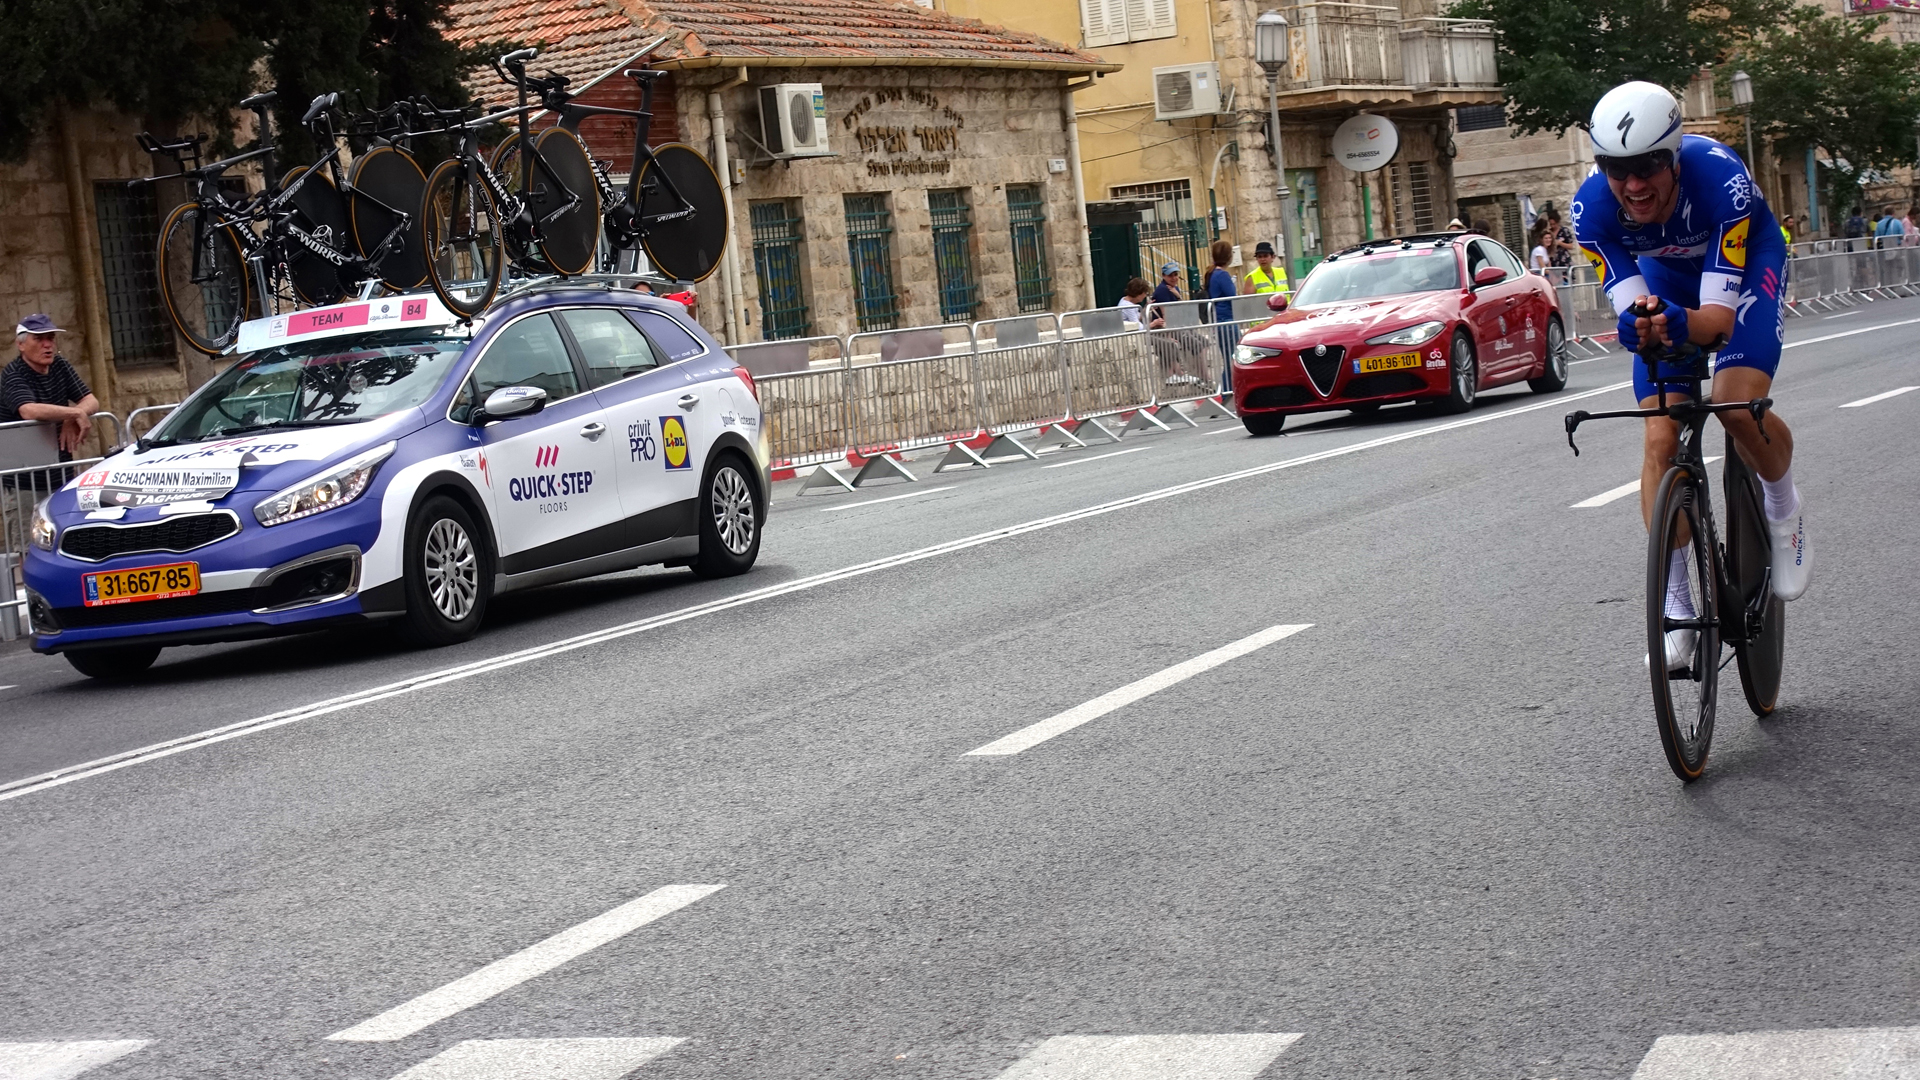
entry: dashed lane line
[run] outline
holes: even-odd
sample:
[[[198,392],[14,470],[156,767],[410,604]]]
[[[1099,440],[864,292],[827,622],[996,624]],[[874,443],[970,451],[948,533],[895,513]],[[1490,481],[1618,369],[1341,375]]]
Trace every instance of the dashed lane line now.
[[[558,1038],[465,1040],[393,1077],[392,1080],[524,1080],[533,1076],[555,1080],[618,1080],[647,1062],[665,1054],[686,1040],[681,1038],[655,1037],[651,1038]]]
[[[1809,1080],[1845,1077],[1914,1077],[1920,1058],[1920,1027],[1754,1031],[1730,1034],[1668,1035],[1658,1038],[1633,1075],[1632,1080]]]
[[[1252,1033],[1244,1034],[1173,1034],[1118,1036],[1054,1036],[999,1074],[997,1080],[1252,1080],[1263,1073],[1272,1061],[1303,1037],[1300,1033]]]
[[[148,1045],[148,1040],[83,1040],[85,1041],[0,1043],[0,1078],[7,1080],[70,1080],[85,1072],[123,1057]]]
[[[1920,388],[1920,386],[1904,386],[1892,390],[1840,405],[1839,408],[1858,408],[1902,395]]]
[[[1920,318],[1858,328],[1818,337],[1783,343],[1782,350],[1850,337],[1885,329],[1920,324]],[[1611,355],[1570,361],[1569,366],[1618,358]]]
[[[1637,479],[1580,502],[1573,504],[1568,508],[1579,509],[1594,508],[1606,505],[1626,496],[1639,492],[1642,482]],[[1703,463],[1708,464],[1723,460],[1724,455],[1706,457]]]
[[[1243,480],[1416,439],[1501,420],[1616,391],[1631,385],[1628,380],[1575,394],[1563,394],[1522,405],[1396,433],[1166,487],[977,534],[798,579],[493,657],[419,674],[409,678],[131,750],[0,785],[1,802],[203,747],[675,624],[885,570]]]

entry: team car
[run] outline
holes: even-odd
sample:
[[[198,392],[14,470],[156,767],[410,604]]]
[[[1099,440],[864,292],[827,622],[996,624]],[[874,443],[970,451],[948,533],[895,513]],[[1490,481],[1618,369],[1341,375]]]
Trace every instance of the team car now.
[[[1268,323],[1245,334],[1235,350],[1233,377],[1236,408],[1246,428],[1255,435],[1278,434],[1289,414],[1331,410],[1369,411],[1399,401],[1430,399],[1453,411],[1469,410],[1480,390],[1524,379],[1538,393],[1560,390],[1567,379],[1565,329],[1554,289],[1543,276],[1527,273],[1517,257],[1493,239],[1473,234],[1446,232],[1371,242],[1332,254],[1307,276],[1285,310]]]
[[[146,670],[163,646],[246,639],[381,621],[418,645],[443,645],[473,636],[493,595],[652,563],[689,567],[704,577],[744,573],[757,558],[769,492],[770,445],[752,378],[676,303],[605,285],[531,286],[464,323],[432,296],[404,295],[310,309],[243,323],[233,361],[140,440],[70,480],[35,511],[24,569],[36,651],[61,654],[89,677],[125,678]]]

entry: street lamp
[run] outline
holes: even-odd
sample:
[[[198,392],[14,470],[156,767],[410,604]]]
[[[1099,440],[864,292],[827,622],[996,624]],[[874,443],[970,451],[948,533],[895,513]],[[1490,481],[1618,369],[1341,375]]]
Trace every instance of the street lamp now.
[[[1743,111],[1745,122],[1746,155],[1748,168],[1757,178],[1758,171],[1753,152],[1751,114],[1753,99],[1751,78],[1743,71],[1736,71],[1731,80],[1731,88],[1735,107]]]
[[[1283,264],[1287,272],[1289,290],[1297,289],[1299,242],[1291,192],[1287,184],[1277,104],[1278,82],[1282,68],[1290,64],[1289,27],[1286,19],[1277,9],[1268,9],[1255,20],[1255,59],[1266,75],[1269,93],[1270,137],[1278,180],[1276,191],[1282,216]]]

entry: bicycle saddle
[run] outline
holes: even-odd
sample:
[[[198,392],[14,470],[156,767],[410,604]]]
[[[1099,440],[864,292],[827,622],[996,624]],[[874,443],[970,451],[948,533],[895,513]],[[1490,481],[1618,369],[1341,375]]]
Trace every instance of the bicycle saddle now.
[[[340,97],[339,92],[333,92],[320,95],[314,98],[309,108],[303,116],[301,123],[310,124],[323,115],[337,104]]]
[[[277,90],[270,90],[247,97],[238,103],[238,107],[252,109],[257,108],[277,100],[278,95]]]

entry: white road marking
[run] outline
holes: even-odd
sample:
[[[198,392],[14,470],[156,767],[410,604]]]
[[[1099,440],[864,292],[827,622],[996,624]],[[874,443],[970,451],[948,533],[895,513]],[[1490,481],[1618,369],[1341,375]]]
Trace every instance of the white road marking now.
[[[1162,670],[968,752],[967,756],[1008,756],[1019,753],[1125,706],[1308,628],[1314,624],[1286,624],[1272,627]]]
[[[4,685],[0,685],[0,691],[16,688],[17,684],[6,684]]]
[[[1783,344],[1782,348],[1787,349],[1849,337],[1872,332],[1882,329],[1901,327],[1920,323],[1920,319],[1910,319],[1890,323],[1861,328]],[[1570,365],[1615,359],[1615,355],[1599,356],[1570,362]],[[1618,358],[1625,358],[1623,354]]]
[[[114,1061],[149,1044],[147,1040],[101,1040],[94,1041],[0,1043],[0,1078],[7,1080],[70,1080],[93,1068]]]
[[[395,1076],[395,1080],[617,1080],[641,1065],[663,1055],[685,1040],[680,1038],[553,1038],[545,1039],[496,1039],[463,1041]]]
[[[1411,440],[1513,417],[1630,387],[1630,379],[1576,394],[1554,396],[1527,404],[1409,430],[1153,490],[809,576],[462,665],[426,672],[390,683],[161,742],[0,785],[1,802],[191,750],[610,641],[912,563],[1226,484]]]
[[[1637,479],[1583,501],[1571,505],[1570,508],[1594,508],[1606,505],[1628,495],[1636,493],[1640,490],[1641,481]],[[1707,456],[1703,463],[1710,464],[1722,460],[1725,455]]]
[[[1901,395],[1919,389],[1920,386],[1904,386],[1892,390],[1841,405],[1840,408],[1858,408]]]
[[[1080,464],[1152,449],[1151,445],[1129,448],[1087,457],[1079,457],[1053,464],[1042,466],[1046,470]]]
[[[1869,1077],[1909,1080],[1920,1076],[1920,1027],[1745,1032],[1735,1034],[1669,1035],[1658,1038],[1633,1075],[1632,1080],[1820,1080],[1843,1077]]]
[[[952,489],[953,485],[946,485],[938,487],[921,489],[894,496],[875,499],[870,499],[857,502],[822,508],[819,512],[833,512],[851,509],[900,500]]]
[[[663,887],[568,929],[352,1027],[327,1036],[328,1040],[359,1042],[400,1040],[627,934],[724,888],[718,884],[680,884]]]
[[[1864,313],[1864,310],[1856,310],[1825,316],[1822,318],[1828,320],[1852,316]]]
[[[1000,1074],[996,1080],[1254,1080],[1277,1057],[1303,1036],[1297,1032],[1266,1034],[1189,1034],[1122,1036],[1057,1036],[1049,1039]]]
[[[1245,435],[1249,434],[1243,425],[1238,427],[1224,427],[1215,431],[1202,433],[1204,435],[1213,435],[1235,433]]]

